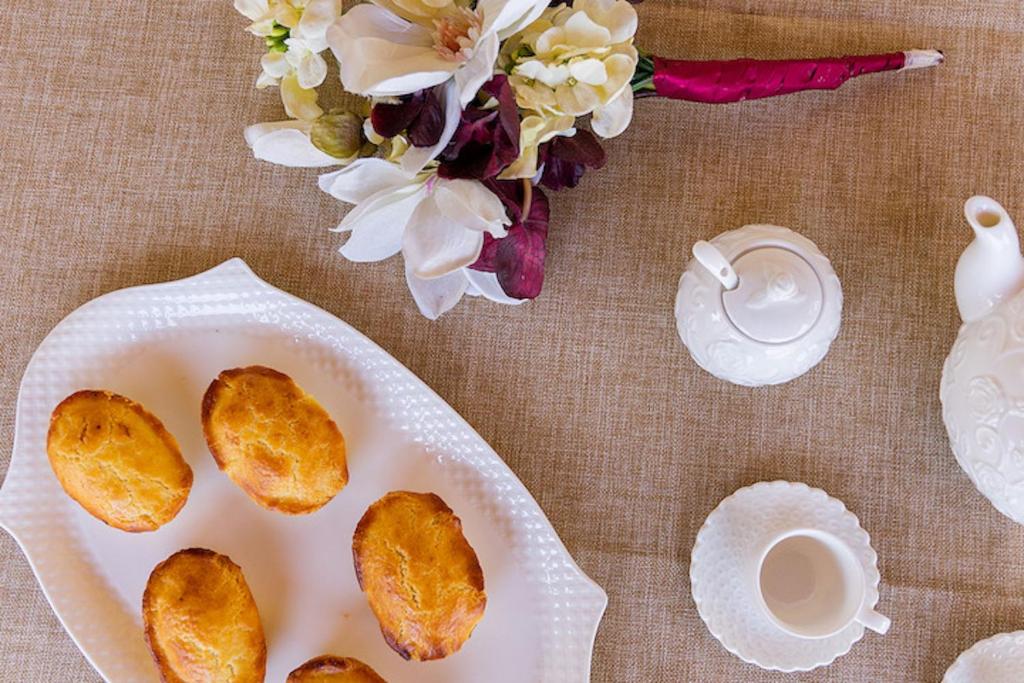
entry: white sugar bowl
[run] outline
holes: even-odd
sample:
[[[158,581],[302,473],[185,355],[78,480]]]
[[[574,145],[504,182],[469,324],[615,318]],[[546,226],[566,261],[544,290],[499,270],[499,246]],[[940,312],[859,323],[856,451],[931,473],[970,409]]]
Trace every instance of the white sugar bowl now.
[[[692,259],[681,277],[675,307],[679,335],[697,364],[718,378],[744,386],[757,386],[784,383],[804,374],[822,360],[836,336],[841,322],[842,298],[841,284],[829,261],[811,241],[787,228],[769,225],[749,225],[694,244]]]

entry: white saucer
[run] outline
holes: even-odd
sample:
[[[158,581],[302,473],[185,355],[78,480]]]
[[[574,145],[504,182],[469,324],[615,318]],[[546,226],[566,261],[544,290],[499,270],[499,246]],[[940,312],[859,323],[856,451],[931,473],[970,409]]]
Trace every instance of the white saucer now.
[[[856,516],[839,501],[820,490],[801,483],[776,481],[759,483],[740,489],[722,501],[709,516],[699,532],[692,552],[690,574],[693,597],[699,613],[713,635],[731,652],[745,661],[767,669],[786,671],[804,671],[828,664],[847,652],[864,634],[864,627],[856,622],[832,637],[820,639],[803,639],[780,631],[759,609],[751,577],[755,575],[759,549],[775,535],[795,527],[820,529],[829,532],[845,541],[860,560],[867,580],[866,605],[873,608],[878,601],[879,574],[868,534],[862,529]]]
[[[961,654],[945,673],[942,683],[1020,683],[1024,674],[1024,630],[1015,632],[999,634],[980,641]]]

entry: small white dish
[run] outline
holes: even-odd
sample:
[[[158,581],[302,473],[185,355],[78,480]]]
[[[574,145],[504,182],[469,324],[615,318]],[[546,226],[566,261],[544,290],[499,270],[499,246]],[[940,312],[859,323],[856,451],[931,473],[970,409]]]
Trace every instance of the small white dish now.
[[[759,483],[740,489],[722,501],[707,519],[698,534],[691,557],[690,573],[692,593],[700,615],[713,635],[731,652],[743,660],[766,669],[785,671],[804,671],[828,664],[847,652],[864,635],[864,625],[854,620],[827,637],[799,637],[783,630],[760,603],[758,580],[767,551],[796,530],[813,531],[840,542],[860,564],[864,589],[857,602],[863,609],[873,610],[878,601],[879,574],[876,554],[858,520],[841,502],[820,490],[801,483],[776,481]]]
[[[811,241],[787,228],[769,225],[749,225],[694,244],[692,258],[681,277],[675,305],[678,334],[697,364],[718,378],[743,386],[758,386],[788,382],[810,370],[823,359],[840,329],[842,302],[841,284],[827,257]]]
[[[434,392],[376,344],[338,318],[261,280],[238,258],[187,279],[114,291],[83,305],[58,324],[37,349],[26,370],[18,397],[14,452],[0,495],[0,524],[19,542],[58,618],[98,673],[109,683],[155,683],[159,676],[143,639],[140,599],[153,566],[181,548],[203,546],[228,555],[241,566],[258,605],[268,641],[267,681],[284,681],[289,671],[311,657],[329,652],[361,658],[389,681],[498,683],[588,681],[593,640],[608,597],[578,568],[529,492],[485,441]],[[406,661],[388,647],[355,577],[351,551],[352,532],[367,506],[390,490],[438,492],[458,515],[483,567],[487,594],[486,613],[463,649],[444,660],[426,663]],[[291,517],[261,508],[219,470],[206,448],[199,420],[202,393],[221,369],[263,363],[288,373],[323,404],[346,434],[350,484],[315,514]],[[46,459],[45,440],[51,410],[65,396],[81,388],[106,388],[136,399],[153,411],[176,437],[195,475],[190,498],[178,517],[154,533],[130,534],[107,527],[63,493]]]
[[[980,641],[961,654],[945,673],[942,683],[1019,683],[1024,677],[1024,630],[996,635]]]

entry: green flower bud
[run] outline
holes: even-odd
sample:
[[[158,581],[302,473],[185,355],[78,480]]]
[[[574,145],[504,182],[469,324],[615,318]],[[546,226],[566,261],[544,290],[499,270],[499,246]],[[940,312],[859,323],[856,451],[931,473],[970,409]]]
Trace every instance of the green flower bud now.
[[[364,144],[363,133],[363,119],[352,112],[341,110],[333,110],[320,116],[313,124],[310,134],[311,142],[319,149],[329,155],[341,159],[347,159],[359,153]]]
[[[288,37],[290,32],[290,28],[275,23],[273,28],[269,34],[270,37],[279,38],[283,39]]]

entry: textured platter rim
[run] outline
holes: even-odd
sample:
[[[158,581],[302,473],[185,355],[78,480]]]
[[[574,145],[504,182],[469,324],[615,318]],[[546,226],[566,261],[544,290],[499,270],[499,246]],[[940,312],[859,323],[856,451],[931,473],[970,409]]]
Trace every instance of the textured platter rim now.
[[[955,683],[956,679],[952,677],[956,674],[962,674],[957,669],[968,665],[968,661],[975,657],[982,656],[984,650],[989,647],[1007,640],[1024,637],[1024,630],[1017,630],[1008,632],[998,633],[978,641],[962,652],[957,657],[943,675],[942,683]]]
[[[698,531],[691,554],[690,572],[691,596],[697,608],[699,615],[714,638],[729,652],[744,662],[766,670],[785,673],[806,672],[830,665],[837,659],[849,653],[855,644],[861,641],[865,634],[864,628],[860,627],[859,632],[842,651],[837,651],[829,658],[810,665],[788,667],[762,663],[752,656],[746,656],[732,640],[725,637],[725,632],[720,626],[719,620],[712,617],[702,599],[698,597],[698,578],[694,569],[698,549],[707,539],[702,537],[709,524],[721,508],[741,494],[758,489],[767,489],[771,488],[797,490],[815,495],[819,494],[828,500],[837,503],[841,509],[840,514],[845,518],[851,518],[856,525],[868,551],[865,556],[870,560],[869,585],[874,597],[871,607],[875,607],[880,599],[879,588],[881,581],[881,575],[877,565],[877,554],[870,542],[870,536],[860,523],[858,516],[848,509],[844,502],[832,496],[822,489],[800,482],[793,482],[785,480],[774,480],[757,482],[739,488],[721,500],[708,515]]]
[[[105,681],[110,679],[76,632],[82,625],[71,627],[65,610],[58,607],[52,592],[57,587],[48,585],[39,566],[41,552],[29,546],[21,526],[33,513],[12,501],[11,481],[20,477],[31,477],[33,455],[24,451],[22,439],[25,389],[44,353],[60,347],[57,341],[59,331],[70,324],[99,310],[105,305],[135,293],[152,292],[167,288],[172,299],[174,288],[190,285],[200,285],[219,276],[232,277],[244,281],[248,288],[237,287],[239,293],[260,300],[275,301],[299,308],[345,334],[357,338],[399,375],[400,379],[413,385],[415,394],[421,396],[435,409],[483,448],[481,457],[486,460],[485,465],[498,467],[515,487],[514,492],[521,500],[516,506],[524,506],[531,514],[531,521],[541,523],[545,542],[553,548],[558,560],[573,573],[582,590],[576,595],[580,602],[571,608],[585,621],[575,635],[569,636],[580,653],[579,668],[585,680],[589,680],[596,636],[608,602],[607,593],[579,567],[533,495],[489,444],[461,415],[418,376],[370,338],[337,316],[263,280],[240,257],[234,257],[204,271],[180,279],[133,286],[105,293],[80,305],[61,320],[50,330],[30,357],[19,385],[11,458],[0,492],[0,525],[17,543],[27,561],[40,588],[65,631],[91,666]],[[537,583],[531,583],[532,590],[549,603],[556,600],[564,602],[566,597],[542,593]],[[551,645],[541,638],[540,664],[550,655]],[[498,507],[509,508],[510,504],[487,495]],[[516,558],[515,565],[525,572],[527,568]],[[555,680],[550,675],[542,680]],[[284,330],[283,325],[270,324]],[[540,624],[546,622],[542,613]]]

